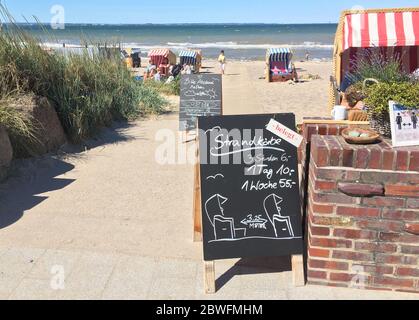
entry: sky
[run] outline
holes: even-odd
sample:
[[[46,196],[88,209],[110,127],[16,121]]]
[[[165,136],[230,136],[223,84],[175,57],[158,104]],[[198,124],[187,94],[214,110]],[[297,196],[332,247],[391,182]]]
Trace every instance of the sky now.
[[[157,23],[288,23],[333,23],[337,22],[341,11],[355,7],[373,8],[396,7],[418,7],[418,0],[361,0],[355,1],[343,0],[213,0],[95,0],[1,0],[0,1],[7,6],[18,22],[26,21],[23,17],[32,22],[35,15],[40,21],[47,23],[55,16],[50,12],[54,5],[60,5],[64,10],[65,23],[84,23],[117,24],[126,23],[130,24]]]

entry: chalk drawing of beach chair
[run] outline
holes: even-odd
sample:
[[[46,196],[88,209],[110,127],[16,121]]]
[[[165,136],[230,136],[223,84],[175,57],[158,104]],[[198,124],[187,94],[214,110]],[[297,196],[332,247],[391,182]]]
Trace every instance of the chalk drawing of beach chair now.
[[[275,237],[279,239],[282,238],[292,238],[295,236],[292,225],[290,217],[282,216],[281,212],[281,208],[279,205],[283,202],[282,198],[274,194],[268,196],[264,201],[264,208],[267,215],[270,221],[274,228],[275,232]]]

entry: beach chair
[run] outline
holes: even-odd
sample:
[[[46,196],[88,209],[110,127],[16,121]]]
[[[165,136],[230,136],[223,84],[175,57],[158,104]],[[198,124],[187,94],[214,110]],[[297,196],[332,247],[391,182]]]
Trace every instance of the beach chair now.
[[[419,7],[415,8],[375,9],[349,10],[342,12],[339,23],[335,39],[335,44],[333,56],[333,73],[330,84],[330,91],[329,108],[332,109],[337,104],[341,104],[341,99],[344,89],[347,85],[345,76],[355,68],[358,58],[367,51],[376,50],[380,50],[385,56],[396,55],[401,58],[403,71],[411,73],[419,66],[419,34],[415,31],[419,29]]]
[[[179,53],[180,63],[182,66],[186,64],[187,65],[192,66],[195,73],[199,73],[201,67],[202,59],[202,51],[200,50],[183,50]]]
[[[266,77],[268,82],[281,82],[298,79],[297,73],[294,66],[292,62],[293,53],[291,49],[287,48],[272,48],[267,50],[266,65]]]
[[[154,49],[156,50],[151,50],[148,55],[153,65],[157,66],[160,70],[160,72],[163,77],[167,77],[168,76],[169,66],[171,65],[175,65],[177,60],[176,56],[173,52],[168,49]]]

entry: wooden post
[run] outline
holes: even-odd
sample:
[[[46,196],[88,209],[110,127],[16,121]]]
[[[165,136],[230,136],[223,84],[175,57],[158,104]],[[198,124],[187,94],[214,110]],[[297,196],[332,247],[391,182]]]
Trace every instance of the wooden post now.
[[[300,287],[305,286],[305,281],[304,264],[304,260],[303,255],[296,255],[292,256],[292,267],[293,279],[293,283],[295,287]]]
[[[198,129],[197,130],[195,138],[196,152],[196,160],[194,178],[193,211],[193,217],[194,229],[193,242],[203,242],[202,218],[201,195],[201,187],[200,164],[199,144]],[[195,126],[198,128],[198,124]]]
[[[204,279],[205,293],[208,294],[214,294],[216,293],[215,272],[215,261],[204,261]]]
[[[195,165],[195,172],[194,193],[193,200],[194,198],[193,210],[194,232],[194,237],[193,235],[194,242],[201,242],[203,241],[202,234],[202,227],[201,192],[200,169],[200,165],[198,161]]]

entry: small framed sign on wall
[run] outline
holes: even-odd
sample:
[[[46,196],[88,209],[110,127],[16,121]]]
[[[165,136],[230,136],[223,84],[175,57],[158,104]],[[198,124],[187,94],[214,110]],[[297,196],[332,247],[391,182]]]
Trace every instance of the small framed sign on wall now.
[[[419,105],[415,108],[407,107],[394,101],[390,101],[389,106],[393,145],[394,147],[413,146],[419,145]]]

